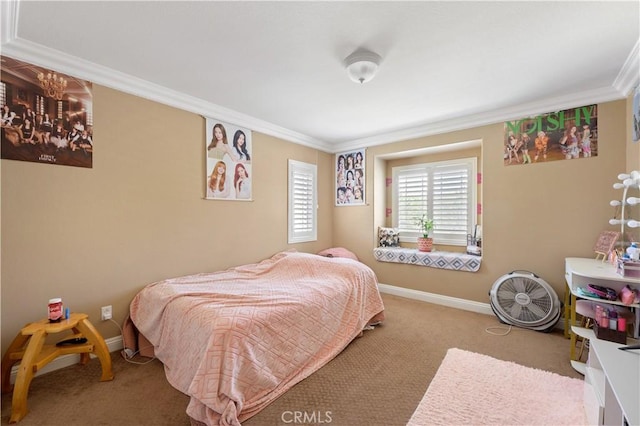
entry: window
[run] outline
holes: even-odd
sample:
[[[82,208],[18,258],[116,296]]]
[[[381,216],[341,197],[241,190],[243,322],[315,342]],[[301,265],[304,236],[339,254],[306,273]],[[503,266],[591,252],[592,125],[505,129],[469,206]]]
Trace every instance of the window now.
[[[396,167],[392,168],[393,186],[393,226],[399,228],[401,241],[414,242],[422,234],[415,220],[425,214],[434,219],[434,228],[431,235],[437,244],[459,245],[466,246],[466,236],[475,226],[476,187],[475,180],[477,164],[476,158],[465,158],[454,160]]]
[[[288,202],[288,243],[297,243],[317,240],[317,165],[305,163],[293,160],[289,160],[288,168],[289,172],[288,179],[288,189],[289,193]]]

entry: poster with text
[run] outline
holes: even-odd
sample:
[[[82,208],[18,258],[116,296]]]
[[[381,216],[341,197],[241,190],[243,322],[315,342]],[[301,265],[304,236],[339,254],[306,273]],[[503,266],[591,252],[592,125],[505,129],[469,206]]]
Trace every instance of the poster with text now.
[[[252,134],[250,130],[243,128],[211,118],[206,118],[206,137],[205,144],[206,166],[206,199],[223,200],[239,200],[248,201],[252,200]]]
[[[93,136],[92,83],[48,69],[7,57],[1,56],[2,66],[0,72],[0,102],[2,106],[1,141],[1,158],[6,159],[49,164],[92,168],[94,141]]]
[[[365,205],[365,184],[366,180],[365,169],[365,149],[341,153],[336,155],[335,180],[336,206],[342,206]]]
[[[505,166],[514,166],[553,161],[597,157],[598,151],[597,104],[548,113],[534,117],[505,122],[503,159]]]

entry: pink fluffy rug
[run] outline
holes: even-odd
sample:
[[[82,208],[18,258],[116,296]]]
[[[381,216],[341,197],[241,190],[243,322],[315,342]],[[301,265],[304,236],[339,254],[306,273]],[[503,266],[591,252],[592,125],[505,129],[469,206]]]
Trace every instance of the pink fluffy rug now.
[[[484,355],[452,348],[447,353],[443,361],[422,400],[409,421],[408,426],[448,425],[586,425],[586,420],[583,405],[583,381],[497,359]]]

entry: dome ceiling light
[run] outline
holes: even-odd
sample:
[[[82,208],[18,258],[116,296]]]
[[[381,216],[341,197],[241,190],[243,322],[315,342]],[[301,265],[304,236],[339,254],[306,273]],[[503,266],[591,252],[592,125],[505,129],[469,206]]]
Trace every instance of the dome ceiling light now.
[[[359,49],[347,57],[344,62],[349,76],[351,80],[357,83],[363,83],[373,80],[381,60],[381,58],[378,54],[365,50]]]

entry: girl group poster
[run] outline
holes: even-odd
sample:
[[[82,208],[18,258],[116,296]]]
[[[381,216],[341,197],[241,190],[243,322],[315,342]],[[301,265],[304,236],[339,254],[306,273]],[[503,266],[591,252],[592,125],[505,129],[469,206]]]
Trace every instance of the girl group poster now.
[[[92,168],[94,143],[93,134],[93,106],[92,83],[42,67],[8,57],[2,56],[2,67],[0,67],[0,158],[5,159],[57,165]]]
[[[342,153],[336,155],[336,206],[357,205],[364,205],[365,201],[365,149],[355,151]]]
[[[210,118],[206,118],[206,137],[205,141],[206,163],[206,199],[235,200],[252,200],[252,150],[251,131],[234,125]]]
[[[559,111],[505,123],[505,127],[503,159],[506,166],[513,165],[523,165],[549,161],[568,160],[594,157],[598,155],[598,135],[597,104]]]

